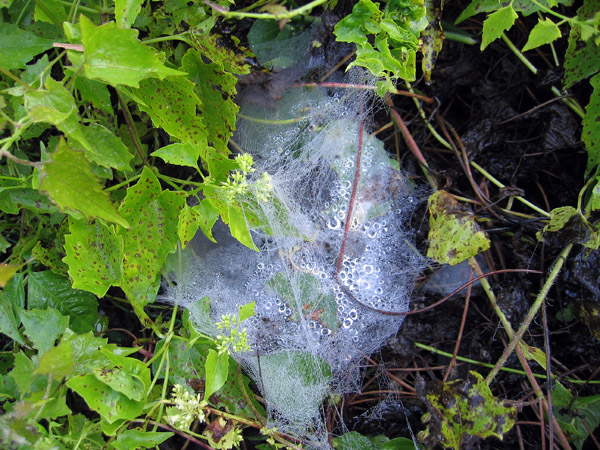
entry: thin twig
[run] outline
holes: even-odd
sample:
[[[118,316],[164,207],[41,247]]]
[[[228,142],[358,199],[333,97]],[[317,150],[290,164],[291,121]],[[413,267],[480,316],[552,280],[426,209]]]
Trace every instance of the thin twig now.
[[[336,277],[338,277],[341,271],[342,265],[348,233],[351,225],[352,216],[354,204],[356,199],[356,195],[360,177],[361,163],[362,150],[364,126],[364,118],[362,115],[362,104],[361,106],[361,118],[359,124],[358,146],[357,151],[355,165],[355,171],[350,200],[349,202],[347,215],[342,238],[341,245],[336,268]]]
[[[297,87],[327,87],[364,90],[371,90],[375,91],[379,88],[376,86],[364,84],[341,83],[333,82],[311,82],[309,83],[297,83],[292,86]],[[419,99],[428,103],[433,103],[435,100],[432,98],[423,95],[401,90],[394,89],[390,91],[391,94],[403,96],[412,97]]]
[[[537,397],[540,398],[543,403],[546,412],[553,422],[555,429],[555,433],[558,437],[561,443],[565,450],[571,450],[571,447],[562,429],[555,416],[550,416],[548,410],[548,406],[547,402],[539,385],[536,380],[526,359],[520,347],[517,347],[516,350],[517,355],[521,363],[527,374],[529,381],[532,386]]]
[[[404,316],[411,315],[427,311],[432,309],[447,301],[453,296],[472,284],[489,276],[492,275],[504,273],[517,273],[522,272],[527,273],[542,274],[543,272],[531,269],[502,269],[482,274],[465,283],[440,300],[432,304],[420,309],[410,311],[400,312],[381,310],[364,303],[354,296],[343,284],[337,273],[334,277],[339,286],[348,296],[352,300],[360,306],[367,309],[384,315],[395,316]]]
[[[511,337],[511,341],[496,364],[495,368],[486,376],[486,381],[489,385],[493,379],[497,374],[499,369],[506,361],[518,345],[546,298],[550,289],[560,272],[565,261],[574,244],[568,244],[558,257],[547,279],[539,293],[535,301],[517,332]]]
[[[553,385],[551,376],[552,372],[551,353],[547,316],[546,303],[544,300],[541,307],[544,336],[544,350],[546,357],[546,371],[547,377],[546,390],[546,394],[548,405],[549,416],[553,416],[552,386]],[[549,441],[554,443],[554,431],[553,422],[549,422]]]
[[[3,149],[1,150],[0,151],[0,158],[5,157],[16,163],[37,168],[41,168],[46,163],[42,162],[32,162],[18,158],[11,154],[9,151]]]
[[[145,165],[147,165],[147,161],[142,149],[140,140],[136,130],[135,125],[128,107],[121,94],[118,89],[116,91],[119,103],[128,128],[129,133],[131,137],[137,152]]]
[[[417,159],[421,165],[427,168],[429,167],[423,155],[401,117],[394,107],[393,103],[390,97],[386,97],[386,103],[389,107],[392,118],[394,122],[398,127],[402,135],[405,142],[409,149]]]
[[[63,48],[69,50],[73,50],[81,52],[85,51],[84,50],[84,46],[79,44],[74,44],[64,43],[54,42],[52,47],[59,48]]]

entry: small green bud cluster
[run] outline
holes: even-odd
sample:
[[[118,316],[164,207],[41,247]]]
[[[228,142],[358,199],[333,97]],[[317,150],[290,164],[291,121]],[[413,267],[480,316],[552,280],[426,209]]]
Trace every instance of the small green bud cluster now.
[[[282,448],[286,448],[286,446],[276,441],[274,435],[279,432],[277,427],[270,428],[264,427],[260,428],[260,432],[262,435],[267,437],[267,443],[268,443],[272,446],[277,449]]]
[[[217,350],[220,355],[227,353],[235,352],[239,353],[242,352],[249,351],[251,348],[248,342],[248,336],[246,328],[240,329],[240,323],[238,315],[227,314],[221,316],[221,322],[216,323],[217,329],[221,331],[225,330],[229,330],[229,336],[219,335],[217,337]]]
[[[272,191],[271,178],[267,172],[263,173],[261,177],[252,185],[248,182],[247,175],[255,171],[253,157],[249,154],[240,154],[235,157],[236,162],[238,163],[239,169],[232,172],[229,178],[222,186],[225,192],[227,201],[231,204],[251,191],[259,201],[264,202],[269,201]]]
[[[185,390],[182,385],[176,384],[173,389],[171,403],[175,406],[166,408],[166,419],[169,424],[178,429],[183,430],[188,430],[194,420],[197,419],[201,422],[205,422],[204,408],[207,406],[207,402],[203,400],[200,394],[195,395]]]

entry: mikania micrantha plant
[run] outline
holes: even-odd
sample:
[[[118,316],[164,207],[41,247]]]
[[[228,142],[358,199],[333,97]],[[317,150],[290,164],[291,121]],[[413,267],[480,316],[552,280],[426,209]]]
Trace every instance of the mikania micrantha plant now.
[[[214,230],[215,244],[201,234],[186,248],[183,268],[172,274],[178,282],[167,287],[164,299],[188,308],[198,331],[220,338],[228,331],[216,328],[222,317],[235,317],[241,305],[255,301],[255,315],[236,328],[236,333],[243,331],[250,349],[236,352],[234,344],[229,347],[235,359],[253,379],[264,397],[270,421],[268,426],[303,439],[312,448],[328,448],[326,429],[320,408],[327,396],[357,391],[359,387],[359,363],[399,329],[409,305],[409,295],[423,262],[410,244],[411,234],[406,223],[416,203],[416,195],[410,183],[384,149],[382,142],[368,134],[369,93],[340,88],[331,94],[320,88],[291,87],[271,107],[250,103],[242,104],[234,140],[252,157],[253,167],[239,173],[229,183],[236,191],[232,200],[241,202],[258,252],[231,238],[226,228],[217,224]],[[356,68],[346,80],[365,83],[364,73]],[[209,297],[209,307],[203,307],[198,300]]]

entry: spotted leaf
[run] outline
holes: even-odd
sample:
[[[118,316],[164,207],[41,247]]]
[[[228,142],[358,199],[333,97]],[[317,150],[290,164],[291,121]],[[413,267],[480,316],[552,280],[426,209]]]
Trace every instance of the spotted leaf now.
[[[184,198],[177,193],[169,191],[162,191],[159,182],[150,169],[144,168],[138,183],[127,190],[127,194],[118,211],[132,224],[130,230],[120,228],[117,234],[122,237],[124,245],[123,274],[123,281],[121,285],[127,296],[143,304],[147,303],[149,298],[154,298],[158,285],[157,278],[168,254],[175,251],[177,245],[179,213],[184,203]]]
[[[120,285],[122,278],[121,265],[123,254],[123,240],[122,236],[117,236],[113,228],[99,221],[91,223],[81,220],[70,218],[69,223],[70,234],[65,235],[65,248],[67,256],[62,260],[69,265],[69,274],[73,282],[73,287],[91,292],[100,297],[104,296],[111,285]]]

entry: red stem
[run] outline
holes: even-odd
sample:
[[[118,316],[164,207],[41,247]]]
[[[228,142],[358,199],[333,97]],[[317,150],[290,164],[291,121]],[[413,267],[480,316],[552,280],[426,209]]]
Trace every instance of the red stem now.
[[[466,321],[469,307],[470,298],[471,296],[472,284],[470,284],[467,289],[467,292],[465,300],[465,304],[457,338],[452,358],[448,366],[447,370],[443,379],[443,382],[446,383],[447,381],[453,366],[455,365]],[[469,279],[472,279],[473,275],[473,269],[471,266],[470,270]]]
[[[377,86],[370,85],[364,84],[342,83],[330,82],[322,82],[316,83],[297,83],[293,85],[296,87],[326,87],[339,88],[352,89],[373,90],[377,90]],[[427,103],[433,103],[435,100],[429,97],[411,92],[400,90],[396,90],[390,93],[402,96],[413,97],[423,101]]]
[[[359,126],[358,146],[355,165],[355,172],[351,195],[344,230],[340,251],[338,258],[336,272],[339,276],[341,269],[348,233],[351,224],[351,220],[358,186],[360,177],[360,167],[361,161],[364,126],[364,118],[362,115],[362,106],[361,108],[361,116]]]
[[[518,273],[522,272],[527,273],[544,274],[540,271],[531,269],[502,269],[483,274],[472,279],[453,291],[445,297],[432,304],[420,309],[404,312],[398,312],[382,310],[376,308],[362,302],[356,297],[345,287],[340,279],[338,274],[335,275],[335,279],[339,286],[349,298],[360,306],[371,311],[390,316],[405,316],[420,313],[434,308],[445,302],[465,288],[483,278],[493,275],[503,273]]]

